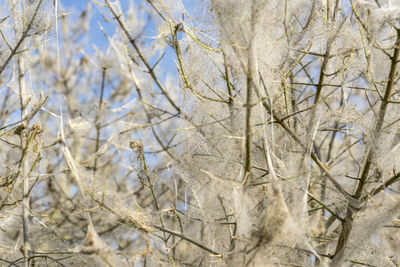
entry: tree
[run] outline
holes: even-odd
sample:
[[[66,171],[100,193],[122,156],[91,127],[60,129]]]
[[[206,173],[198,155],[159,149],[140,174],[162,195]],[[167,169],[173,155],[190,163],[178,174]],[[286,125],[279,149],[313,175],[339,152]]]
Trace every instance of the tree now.
[[[54,266],[302,266],[399,266],[399,222],[399,96],[400,4],[387,0],[262,1],[228,0],[197,1],[193,14],[188,13],[181,1],[94,1],[79,13],[62,9],[59,2],[43,0],[21,1],[1,1],[0,28],[0,105],[1,174],[0,179],[0,261],[10,266],[48,265]],[[97,25],[108,41],[106,49],[91,47],[92,14],[100,11],[104,19]],[[105,27],[114,27],[112,34]]]

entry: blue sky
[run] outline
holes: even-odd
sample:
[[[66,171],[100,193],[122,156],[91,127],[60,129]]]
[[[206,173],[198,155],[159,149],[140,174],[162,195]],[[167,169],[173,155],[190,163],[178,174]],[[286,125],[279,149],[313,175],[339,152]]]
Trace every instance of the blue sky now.
[[[106,9],[100,7],[91,0],[58,0],[58,3],[62,10],[68,13],[73,17],[79,15],[81,11],[85,9],[88,4],[92,3],[92,18],[90,23],[89,42],[85,47],[83,47],[86,53],[90,54],[94,52],[94,45],[98,47],[103,52],[109,45],[108,41],[100,29],[99,22],[109,36],[112,36],[117,26],[114,21],[107,23],[101,14],[101,12],[105,12]],[[165,51],[165,54],[163,58],[159,63],[159,65],[163,71],[159,73],[162,81],[169,75],[176,76],[178,75],[176,64],[176,56],[172,48],[166,46]],[[120,0],[121,7],[126,10],[132,1],[135,3],[135,6],[144,5],[149,5],[146,0]],[[194,9],[196,4],[196,0],[180,0],[184,6],[189,15],[193,14]],[[144,34],[146,36],[156,36],[157,34],[154,24],[151,21],[146,27]],[[159,58],[149,58],[150,64],[154,64]],[[96,0],[100,3],[103,3],[103,0]]]
[[[108,44],[107,39],[105,38],[98,25],[99,21],[100,22],[108,34],[112,35],[115,29],[116,25],[113,23],[105,23],[105,21],[101,14],[97,5],[93,4],[93,2],[89,0],[58,0],[59,5],[68,12],[72,12],[71,16],[72,15],[76,15],[78,14],[73,14],[74,10],[78,11],[82,11],[90,2],[92,3],[92,9],[93,15],[92,20],[90,25],[91,33],[90,31],[91,38],[91,42],[90,47],[86,47],[89,51],[86,52],[92,52],[92,44],[94,44],[101,49],[107,48]],[[195,0],[181,0],[186,9],[189,14],[193,14],[192,13],[195,6],[196,2]],[[123,9],[128,8],[129,4],[132,0],[120,0],[120,3]],[[146,33],[146,35],[154,35],[155,33],[154,29],[151,29],[151,25],[149,25],[149,32]],[[143,0],[134,0],[135,3],[140,4],[147,4],[147,1]],[[102,3],[102,0],[98,0],[98,2]]]
[[[108,44],[107,40],[104,35],[101,31],[98,24],[100,22],[108,34],[112,35],[115,29],[115,25],[111,23],[105,23],[104,19],[101,15],[97,6],[92,3],[92,8],[93,16],[90,25],[90,37],[91,43],[90,41],[89,46],[84,49],[89,51],[86,52],[93,52],[92,44],[94,44],[101,49],[107,48]],[[71,13],[71,15],[79,15],[73,13],[76,11],[80,11],[84,10],[87,5],[93,1],[87,0],[59,0],[59,5],[66,11]],[[120,4],[124,7],[128,7],[129,1],[127,0],[122,0]]]

